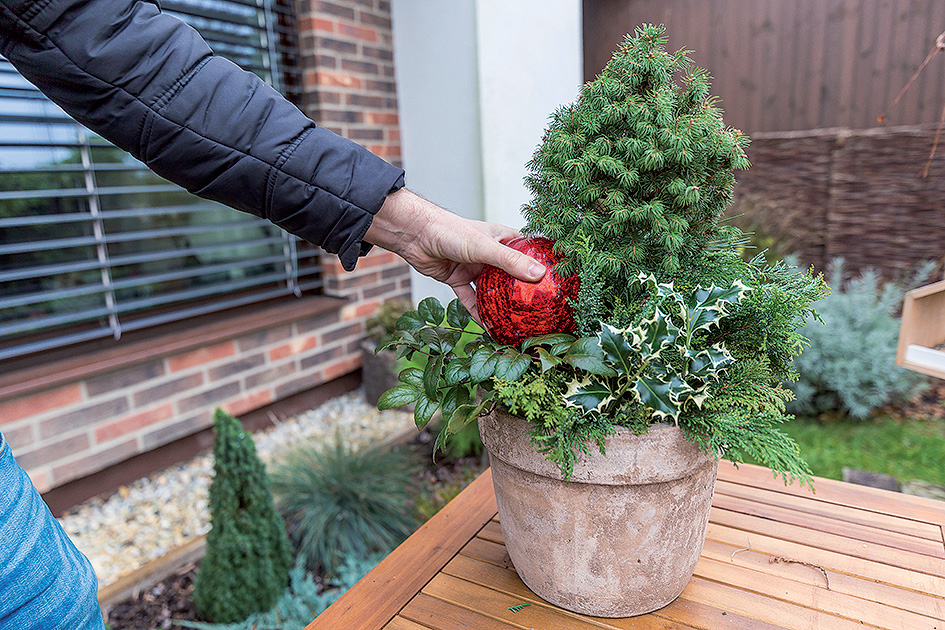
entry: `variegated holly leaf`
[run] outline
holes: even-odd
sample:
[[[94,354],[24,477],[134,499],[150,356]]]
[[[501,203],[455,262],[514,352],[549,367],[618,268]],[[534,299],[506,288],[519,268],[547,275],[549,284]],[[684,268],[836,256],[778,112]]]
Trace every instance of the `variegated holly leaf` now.
[[[645,289],[649,293],[656,293],[662,297],[670,296],[675,294],[675,290],[672,283],[659,283],[654,275],[640,272],[635,280],[632,284],[634,284]]]
[[[637,346],[641,355],[645,357],[652,357],[660,354],[661,349],[676,344],[680,330],[672,323],[671,319],[657,308],[650,318],[642,321],[639,326],[634,328]]]
[[[698,287],[686,304],[687,338],[691,338],[696,331],[709,328],[728,313],[728,306],[738,302],[751,288],[737,280],[731,287],[725,288],[712,285],[708,288]]]
[[[640,343],[643,334],[642,330],[638,332],[635,327],[628,329],[620,329],[613,327],[603,322],[597,339],[599,347],[608,361],[613,365],[618,374],[628,375],[634,371],[639,363],[639,356],[626,336],[630,334],[636,344]]]
[[[688,374],[701,379],[707,379],[713,377],[717,379],[720,371],[732,364],[736,360],[728,352],[722,344],[716,344],[697,353],[687,350],[687,355],[690,360]]]
[[[676,422],[686,398],[692,391],[688,384],[676,375],[662,374],[649,374],[641,377],[634,385],[632,391],[639,402],[650,409],[660,419],[671,418]]]
[[[609,402],[613,401],[614,397],[609,386],[592,377],[588,377],[583,379],[571,381],[568,385],[568,389],[564,396],[566,404],[583,409],[585,412],[602,411]]]

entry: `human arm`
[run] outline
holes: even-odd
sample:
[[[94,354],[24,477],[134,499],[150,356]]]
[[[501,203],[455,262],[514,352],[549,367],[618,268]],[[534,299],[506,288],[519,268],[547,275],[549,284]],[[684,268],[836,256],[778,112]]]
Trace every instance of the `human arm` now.
[[[375,156],[367,150],[316,125],[258,77],[213,54],[198,33],[178,19],[160,12],[156,3],[127,0],[0,0],[0,51],[28,79],[78,121],[146,163],[152,170],[198,195],[268,219],[282,228],[339,255],[344,268],[352,270],[359,255],[367,252],[362,237],[390,191],[403,186],[403,171]]]

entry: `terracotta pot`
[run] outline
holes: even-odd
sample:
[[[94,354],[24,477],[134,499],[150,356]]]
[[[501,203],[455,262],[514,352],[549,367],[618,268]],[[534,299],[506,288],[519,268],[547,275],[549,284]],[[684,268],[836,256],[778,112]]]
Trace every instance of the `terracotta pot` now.
[[[646,435],[636,436],[623,427],[606,441],[606,458],[594,447],[577,461],[570,481],[565,482],[557,466],[535,451],[530,442],[527,421],[499,409],[479,420],[480,433],[490,455],[497,503],[505,544],[518,575],[533,592],[552,604],[579,613],[603,617],[623,617],[643,614],[665,606],[678,597],[690,579],[702,550],[719,462],[685,439],[684,432],[670,424],[652,425]]]
[[[385,350],[375,355],[376,344],[369,340],[364,340],[360,343],[362,362],[362,381],[366,402],[371,405],[376,407],[380,397],[384,392],[398,384],[397,357],[393,351]]]

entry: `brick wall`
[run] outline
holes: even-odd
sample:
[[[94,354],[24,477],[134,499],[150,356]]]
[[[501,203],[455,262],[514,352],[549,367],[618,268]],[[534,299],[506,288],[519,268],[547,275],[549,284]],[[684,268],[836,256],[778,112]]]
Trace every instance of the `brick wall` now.
[[[395,164],[400,164],[401,153],[394,71],[390,5],[387,0],[336,0],[331,2],[315,0],[298,0],[296,4],[303,80],[302,109],[314,120],[335,132],[359,142],[376,154]]]
[[[0,429],[41,492],[95,472],[210,426],[213,409],[218,406],[238,415],[354,371],[361,365],[358,345],[364,334],[364,321],[384,300],[410,298],[409,267],[395,255],[376,249],[351,273],[344,272],[335,255],[322,254],[324,294],[346,299],[344,307],[315,316],[305,316],[245,334],[235,334],[205,347],[150,358],[124,368],[0,400]],[[339,0],[334,2],[298,1],[297,7],[303,75],[303,111],[317,122],[360,143],[392,163],[400,164],[400,143],[395,89],[389,2],[378,0]]]

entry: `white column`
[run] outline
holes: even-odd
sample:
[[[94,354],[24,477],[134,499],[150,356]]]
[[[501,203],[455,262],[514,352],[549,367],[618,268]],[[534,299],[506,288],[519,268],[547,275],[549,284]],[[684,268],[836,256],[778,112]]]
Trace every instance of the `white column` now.
[[[462,216],[522,226],[520,208],[530,197],[523,183],[527,162],[541,140],[549,115],[559,106],[575,99],[582,80],[581,0],[392,0],[392,12],[395,66],[404,164],[408,187]],[[445,303],[454,297],[450,289],[415,273],[413,279],[414,302],[433,294]]]

